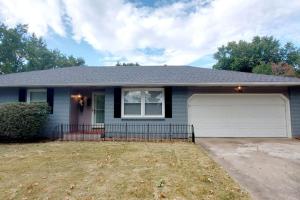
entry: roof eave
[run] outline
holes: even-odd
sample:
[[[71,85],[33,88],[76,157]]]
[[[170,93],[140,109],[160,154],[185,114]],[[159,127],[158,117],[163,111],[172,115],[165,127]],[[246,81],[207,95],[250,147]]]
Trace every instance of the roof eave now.
[[[31,84],[9,85],[0,85],[0,88],[17,87],[110,87],[121,86],[130,87],[151,86],[189,86],[202,87],[231,86],[300,86],[300,82],[235,82],[227,83],[229,82],[221,83],[215,83],[211,82],[213,83],[142,83],[125,83],[103,84],[92,84],[88,83],[86,84],[82,83],[80,84],[76,83],[64,84],[53,84],[37,85]]]

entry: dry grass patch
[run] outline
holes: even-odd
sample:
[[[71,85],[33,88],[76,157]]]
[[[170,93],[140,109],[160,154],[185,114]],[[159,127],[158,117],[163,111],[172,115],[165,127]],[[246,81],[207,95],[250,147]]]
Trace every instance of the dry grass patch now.
[[[51,143],[28,144],[6,145],[0,145],[0,199],[125,199],[248,199],[248,194],[241,190],[239,186],[213,161],[209,158],[205,152],[196,145],[184,143],[143,143],[87,142],[55,142]]]

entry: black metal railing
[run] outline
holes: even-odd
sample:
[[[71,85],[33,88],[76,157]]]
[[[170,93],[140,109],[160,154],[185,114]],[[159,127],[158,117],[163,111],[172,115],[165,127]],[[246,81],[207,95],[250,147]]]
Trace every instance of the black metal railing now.
[[[98,125],[76,124],[61,124],[55,127],[52,135],[52,139],[62,140],[67,141],[188,141],[195,142],[194,129],[193,125],[181,124],[141,124],[123,123],[118,124],[108,124]]]

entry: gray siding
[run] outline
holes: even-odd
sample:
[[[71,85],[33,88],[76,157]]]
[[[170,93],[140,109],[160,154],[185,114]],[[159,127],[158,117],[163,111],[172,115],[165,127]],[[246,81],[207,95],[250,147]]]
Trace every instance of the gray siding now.
[[[295,137],[299,137],[300,135],[300,87],[293,87],[291,88],[290,89],[290,108],[291,120],[292,136]]]
[[[234,87],[189,87],[189,95],[191,96],[192,94],[207,93],[209,94],[214,93],[236,93],[236,90],[235,92]],[[243,93],[279,93],[285,95],[287,98],[288,96],[288,87],[244,87],[243,89]]]
[[[114,118],[114,88],[106,88],[105,93],[105,123],[109,124],[114,123],[119,123],[126,122],[131,123],[148,124],[186,124],[187,122],[187,101],[188,95],[187,88],[181,87],[174,87],[173,89],[172,102],[172,118],[158,119],[128,119]]]
[[[47,124],[47,128],[45,134],[51,134],[56,126],[59,124],[68,124],[70,120],[70,90],[67,88],[55,88],[54,91],[54,101],[53,114],[50,114],[49,119]]]
[[[1,103],[18,102],[18,94],[19,96],[18,88],[0,88],[0,105]]]
[[[70,92],[68,88],[55,88],[54,91],[54,103],[53,114],[50,114],[48,122],[46,126],[47,127],[45,133],[46,135],[51,134],[54,128],[57,124],[64,123],[66,124],[69,123],[70,111]],[[18,94],[19,96],[18,88],[0,88],[0,103],[18,102]]]
[[[105,89],[105,123],[107,124],[127,122],[129,123],[148,124],[183,124],[188,123],[187,110],[187,100],[192,94],[199,93],[206,93],[210,92],[217,93],[229,93],[233,92],[230,88],[226,90],[217,88],[198,88],[176,87],[173,88],[173,94],[172,98],[173,102],[172,109],[172,118],[158,119],[128,119],[114,118],[114,87],[109,87]],[[70,89],[66,88],[54,88],[54,107],[53,114],[50,115],[45,134],[51,134],[55,126],[62,123],[66,124],[70,123]],[[256,93],[282,93],[287,95],[289,94],[291,119],[292,135],[293,137],[300,136],[300,87],[293,87],[289,88],[289,93],[288,92],[286,87],[281,88],[265,88],[259,89],[246,88],[249,93],[255,92]],[[18,102],[18,88],[0,88],[0,103],[14,102]]]

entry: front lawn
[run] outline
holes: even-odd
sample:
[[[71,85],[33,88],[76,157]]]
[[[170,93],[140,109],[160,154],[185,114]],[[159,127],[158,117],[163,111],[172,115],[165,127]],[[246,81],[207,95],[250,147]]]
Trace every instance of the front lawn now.
[[[241,190],[239,186],[213,161],[209,158],[205,152],[196,145],[185,143],[143,143],[99,142],[53,142],[51,143],[25,144],[0,145],[0,199],[98,199],[229,199],[249,199],[248,194]]]

